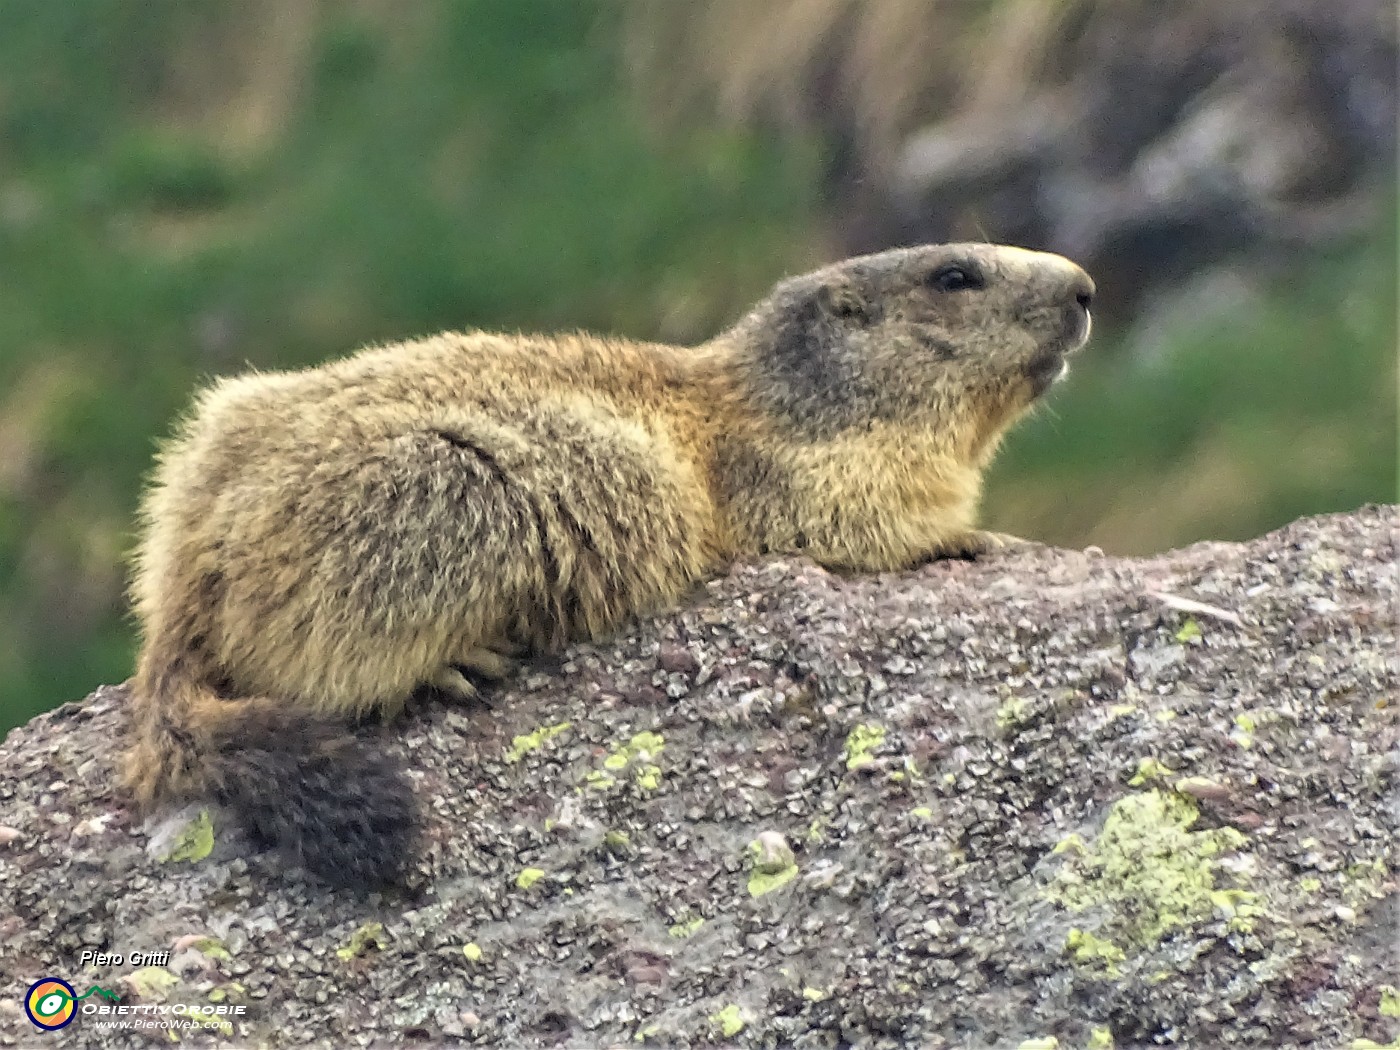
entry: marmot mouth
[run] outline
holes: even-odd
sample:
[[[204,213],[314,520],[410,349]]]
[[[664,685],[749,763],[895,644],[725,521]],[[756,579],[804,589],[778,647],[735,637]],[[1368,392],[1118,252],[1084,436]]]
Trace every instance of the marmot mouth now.
[[[1038,397],[1067,372],[1066,350],[1061,348],[1053,348],[1041,352],[1034,357],[1027,366],[1026,374],[1031,384],[1034,396]]]
[[[1092,317],[1087,309],[1080,308],[1074,312],[1073,328],[1063,338],[1038,352],[1027,365],[1026,374],[1031,383],[1034,396],[1038,397],[1054,383],[1065,375],[1068,369],[1067,356],[1079,350],[1087,343],[1092,327]]]

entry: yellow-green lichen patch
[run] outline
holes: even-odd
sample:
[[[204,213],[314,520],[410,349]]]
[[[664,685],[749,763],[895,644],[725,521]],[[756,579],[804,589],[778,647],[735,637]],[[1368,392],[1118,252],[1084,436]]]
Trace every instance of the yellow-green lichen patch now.
[[[641,790],[652,791],[660,787],[662,771],[655,761],[665,746],[663,735],[650,731],[636,733],[626,744],[607,755],[603,762],[603,770],[591,772],[585,779],[590,788],[603,789],[612,787],[617,781],[611,774],[631,768],[634,781]]]
[[[1067,862],[1047,891],[1048,898],[1077,913],[1091,907],[1106,909],[1103,931],[1113,942],[1130,949],[1154,945],[1169,931],[1209,918],[1221,901],[1215,894],[1232,888],[1216,886],[1217,854],[1239,848],[1247,840],[1232,827],[1192,831],[1200,813],[1191,799],[1156,789],[1126,796],[1112,807],[1096,840],[1081,851],[1063,850]],[[1254,901],[1233,898],[1234,907]]]
[[[1088,853],[1089,849],[1082,836],[1076,833],[1072,833],[1061,840],[1051,849],[1053,854],[1069,853],[1082,856]]]
[[[726,1038],[730,1038],[742,1031],[746,1023],[738,1006],[733,1004],[729,1004],[714,1014],[710,1015],[709,1019],[722,1033]]]
[[[911,810],[911,815],[920,820],[932,820],[934,815],[931,808],[924,806],[920,806]]]
[[[1175,772],[1163,763],[1151,757],[1139,759],[1136,772],[1129,780],[1129,786],[1140,786],[1151,781],[1164,780]]]
[[[1066,939],[1065,948],[1070,952],[1076,963],[1092,968],[1099,968],[1111,976],[1116,976],[1120,973],[1118,964],[1124,961],[1125,955],[1123,950],[1109,941],[1098,937],[1090,932],[1077,929],[1070,929]]]
[[[1264,910],[1259,903],[1259,895],[1251,891],[1239,889],[1214,890],[1209,896],[1213,905],[1228,921],[1229,928],[1235,932],[1246,933],[1253,932],[1256,918],[1262,915]]]
[[[483,956],[483,952],[479,945],[474,942],[470,942],[463,947],[463,955],[470,961],[475,963],[480,962]]]
[[[844,749],[847,770],[855,770],[871,764],[873,760],[871,753],[884,744],[886,733],[885,727],[876,724],[859,723],[851,730],[846,739]]]
[[[820,989],[808,986],[802,988],[801,993],[804,999],[811,1002],[820,1002],[828,998],[828,993]]]
[[[160,859],[164,862],[196,862],[209,856],[214,847],[214,832],[212,820],[207,810],[200,810],[198,814],[183,827],[175,837],[168,853]]]
[[[995,716],[995,722],[998,729],[1005,730],[1012,728],[1025,722],[1030,711],[1030,703],[1023,698],[1013,695],[1004,700],[1000,705]]]
[[[137,998],[148,1001],[164,1001],[174,986],[179,983],[179,977],[167,968],[158,966],[145,966],[120,979]]]
[[[222,941],[214,937],[202,937],[188,943],[189,947],[202,954],[207,958],[227,962],[233,961],[231,955]]]
[[[227,1001],[234,1002],[242,1002],[246,997],[246,987],[240,983],[231,981],[224,985],[210,989],[207,994],[207,998],[210,1002],[219,1003]]]
[[[644,731],[634,735],[628,745],[635,755],[658,755],[665,747],[663,735],[649,731]]]
[[[748,891],[752,897],[758,897],[778,889],[790,882],[798,873],[798,869],[795,864],[775,873],[768,873],[752,872],[748,881]]]
[[[545,876],[546,872],[541,869],[533,867],[526,867],[517,876],[515,880],[516,887],[522,890],[528,890],[532,887],[541,879]]]
[[[528,734],[518,735],[513,738],[511,747],[505,752],[504,760],[508,765],[517,763],[529,752],[539,749],[545,742],[572,728],[570,721],[539,728]]]
[[[1255,717],[1248,713],[1240,713],[1233,718],[1234,728],[1229,735],[1229,739],[1242,749],[1247,750],[1253,747],[1255,731],[1258,723]]]
[[[1110,1028],[1098,1026],[1092,1029],[1088,1046],[1088,1050],[1115,1050],[1115,1043]]]
[[[1379,1012],[1382,1016],[1391,1017],[1400,1017],[1400,992],[1393,986],[1385,985],[1380,988],[1379,1005]]]
[[[383,924],[378,922],[367,922],[359,927],[352,935],[349,942],[344,946],[337,950],[336,954],[343,961],[348,961],[362,955],[371,949],[380,949],[386,945]]]
[[[1364,1038],[1353,1039],[1349,1046],[1349,1050],[1400,1050],[1400,1036],[1397,1036],[1393,1041],[1387,1044],[1382,1044],[1370,1039]]]
[[[747,853],[751,866],[748,889],[751,896],[757,897],[776,890],[794,879],[798,873],[793,852],[781,835],[776,832],[768,831],[761,834],[747,846]]]
[[[705,923],[704,917],[696,916],[687,920],[675,923],[667,928],[669,936],[679,939],[688,938],[698,931]]]
[[[1193,618],[1188,617],[1183,624],[1175,633],[1174,637],[1178,643],[1187,644],[1201,640],[1202,632],[1199,623]]]
[[[1385,863],[1378,858],[1372,861],[1355,863],[1344,868],[1341,894],[1344,906],[1358,913],[1363,911],[1377,900],[1385,897],[1384,885],[1387,879],[1387,869]]]
[[[1017,1050],[1057,1050],[1060,1044],[1058,1038],[1053,1036],[1029,1038],[1018,1045]]]

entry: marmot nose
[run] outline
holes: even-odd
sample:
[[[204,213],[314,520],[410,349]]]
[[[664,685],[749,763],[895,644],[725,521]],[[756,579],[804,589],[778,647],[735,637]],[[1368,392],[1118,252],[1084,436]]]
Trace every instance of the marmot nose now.
[[[1079,270],[1072,284],[1072,291],[1076,300],[1080,306],[1087,310],[1090,306],[1096,292],[1096,287],[1094,282],[1085,271]]]

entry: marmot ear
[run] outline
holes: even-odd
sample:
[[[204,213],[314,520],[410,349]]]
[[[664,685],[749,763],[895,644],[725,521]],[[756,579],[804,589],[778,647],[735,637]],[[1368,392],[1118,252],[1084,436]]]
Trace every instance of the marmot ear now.
[[[873,312],[868,302],[857,287],[845,282],[822,284],[816,292],[816,299],[822,312],[833,318],[864,323],[870,320]]]

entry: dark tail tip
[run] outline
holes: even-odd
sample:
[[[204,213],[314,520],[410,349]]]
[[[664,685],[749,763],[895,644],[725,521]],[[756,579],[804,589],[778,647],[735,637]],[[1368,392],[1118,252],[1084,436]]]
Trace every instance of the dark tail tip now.
[[[418,845],[418,811],[413,793],[400,764],[341,725],[296,712],[265,710],[256,718],[241,718],[227,739],[215,742],[213,797],[239,815],[260,845],[278,848],[288,858],[330,885],[364,891],[402,883]]]

